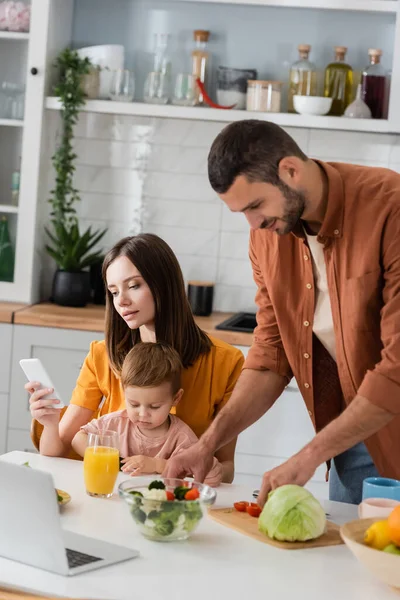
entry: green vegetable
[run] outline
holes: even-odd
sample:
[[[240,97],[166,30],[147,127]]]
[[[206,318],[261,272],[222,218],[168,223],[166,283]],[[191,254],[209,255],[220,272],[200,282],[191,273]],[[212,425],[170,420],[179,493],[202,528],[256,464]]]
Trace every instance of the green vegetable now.
[[[162,481],[156,480],[152,482],[151,482],[148,487],[148,490],[157,489],[161,490],[165,490],[165,485]]]
[[[177,500],[184,500],[185,494],[187,493],[188,489],[187,487],[183,486],[179,486],[174,489],[174,495]]]
[[[24,463],[23,462],[21,466],[31,467],[30,466],[30,465],[28,461]]]
[[[163,536],[167,536],[171,534],[172,533],[174,529],[174,525],[171,520],[164,520],[166,521],[161,521],[157,522],[154,529],[156,533],[157,533]]]
[[[390,544],[384,548],[383,551],[383,552],[400,555],[400,548],[398,547],[394,544]]]
[[[133,506],[131,510],[131,513],[135,521],[139,523],[144,523],[146,519],[146,514],[141,508],[137,506]]]
[[[63,501],[63,497],[59,494],[56,492],[57,496],[57,500],[58,502],[62,502]]]
[[[143,494],[139,491],[133,490],[129,490],[128,492],[130,495],[139,497],[143,498]]]
[[[280,541],[290,541],[290,542],[311,540],[320,537],[325,530],[326,520],[325,512],[320,504],[311,493],[302,487],[294,485],[284,485],[271,492],[258,521],[259,530],[267,535]]]
[[[196,527],[198,523],[201,519],[203,515],[199,502],[193,501],[185,505],[185,522],[184,527],[189,533]]]

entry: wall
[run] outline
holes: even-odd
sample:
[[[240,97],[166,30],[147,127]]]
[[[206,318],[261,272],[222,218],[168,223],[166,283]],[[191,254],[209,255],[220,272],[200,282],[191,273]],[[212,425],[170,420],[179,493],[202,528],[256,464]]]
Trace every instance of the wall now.
[[[255,288],[247,255],[248,226],[244,216],[230,213],[210,188],[206,173],[206,162],[209,146],[224,124],[217,123],[90,114],[83,114],[76,129],[76,148],[78,156],[76,183],[81,192],[82,201],[78,208],[83,225],[108,226],[108,231],[103,244],[106,248],[125,235],[137,232],[140,224],[140,206],[144,203],[143,229],[160,235],[171,245],[178,257],[186,279],[216,280],[215,308],[223,311],[254,310],[254,296]],[[288,129],[305,153],[316,158],[392,168],[400,172],[400,136],[300,129]],[[55,113],[47,113],[51,123],[48,134],[53,137],[59,116]]]

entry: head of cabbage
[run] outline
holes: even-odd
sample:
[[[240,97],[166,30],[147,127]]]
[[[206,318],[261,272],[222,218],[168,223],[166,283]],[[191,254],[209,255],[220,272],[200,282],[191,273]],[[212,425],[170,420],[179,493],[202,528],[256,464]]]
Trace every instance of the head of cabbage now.
[[[258,524],[259,530],[270,537],[280,541],[305,541],[317,538],[324,533],[326,524],[325,512],[321,505],[309,491],[302,487],[295,485],[284,485],[270,492],[268,499],[259,518]]]

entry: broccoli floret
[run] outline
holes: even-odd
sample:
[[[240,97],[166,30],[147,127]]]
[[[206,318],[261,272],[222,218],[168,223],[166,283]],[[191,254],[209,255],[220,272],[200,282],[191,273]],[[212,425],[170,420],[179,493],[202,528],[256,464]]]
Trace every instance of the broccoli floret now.
[[[143,494],[139,491],[135,490],[129,490],[128,492],[130,495],[139,497],[143,498]]]
[[[184,500],[185,498],[185,494],[187,493],[188,489],[187,487],[183,486],[179,486],[174,489],[174,495],[177,500]]]
[[[199,502],[195,501],[185,504],[185,522],[184,527],[189,533],[193,530],[201,519],[203,515]]]
[[[155,525],[155,530],[159,535],[166,536],[170,535],[173,531],[174,529],[174,525],[172,521],[170,520],[159,520]]]
[[[156,480],[152,482],[151,482],[148,487],[148,490],[157,489],[161,490],[165,490],[165,485],[162,481]]]
[[[146,519],[146,513],[140,508],[136,506],[135,506],[131,508],[131,513],[134,519],[137,523],[144,523]]]

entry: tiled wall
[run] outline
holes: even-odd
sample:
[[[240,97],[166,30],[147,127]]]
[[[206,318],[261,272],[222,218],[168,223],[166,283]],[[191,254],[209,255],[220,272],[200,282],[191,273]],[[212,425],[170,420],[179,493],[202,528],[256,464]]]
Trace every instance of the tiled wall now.
[[[78,156],[76,183],[83,198],[78,210],[84,225],[93,224],[99,227],[109,227],[103,246],[108,247],[123,236],[142,230],[156,233],[165,239],[177,254],[186,279],[203,279],[216,281],[215,309],[227,311],[254,309],[255,288],[247,255],[248,226],[244,216],[230,213],[209,186],[206,171],[206,161],[210,144],[225,124],[206,122],[90,114],[83,114],[76,130],[76,148]],[[388,135],[300,129],[287,129],[306,154],[316,158],[392,168],[400,172],[400,137]]]

